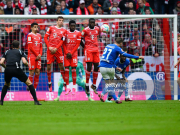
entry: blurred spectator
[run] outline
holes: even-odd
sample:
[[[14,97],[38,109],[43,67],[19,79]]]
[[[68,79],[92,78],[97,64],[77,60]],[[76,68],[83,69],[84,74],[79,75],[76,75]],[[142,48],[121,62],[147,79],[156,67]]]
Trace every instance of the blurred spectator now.
[[[136,14],[136,10],[135,12],[133,8],[129,8],[128,14],[131,15],[132,15]]]
[[[111,9],[111,14],[114,15],[118,15],[117,9],[118,8],[114,7]]]
[[[105,0],[103,4],[103,9],[105,13],[105,14],[109,14],[110,12],[110,10],[113,5],[113,1],[111,0]]]
[[[61,12],[66,15],[69,15],[69,9],[66,8],[66,4],[65,0],[62,0],[61,3]]]
[[[176,4],[176,6],[174,10],[173,9],[173,13],[178,15],[178,24],[177,22],[178,28],[179,33],[180,31],[180,2],[179,0]]]
[[[111,9],[110,15],[112,11],[112,9],[114,6],[117,10],[117,14],[121,14],[121,11],[119,7],[118,6],[118,2],[115,0],[113,2],[113,6]]]
[[[51,7],[52,12],[56,12],[54,11],[57,5],[60,5],[61,1],[62,0],[53,0]]]
[[[165,0],[165,4],[167,4],[166,8],[167,6],[168,8],[168,14],[173,14],[173,9],[176,7],[177,3],[179,0]]]
[[[139,49],[141,44],[140,43],[140,38],[139,40],[140,35],[138,33],[134,33],[134,40],[133,40],[136,47]]]
[[[39,15],[40,15],[39,9],[34,5],[34,0],[28,0],[28,6],[24,8],[24,14],[27,15],[32,15],[32,7],[33,9],[36,8],[38,16]]]
[[[140,37],[140,33],[138,29],[138,25],[136,24],[135,23],[133,27],[133,31],[134,32],[130,33],[130,41],[133,40],[134,40],[134,35],[135,33],[139,34]]]
[[[59,15],[63,15],[63,13],[61,11],[61,6],[60,5],[56,5],[55,11],[53,12],[50,13],[52,14],[54,14],[57,15],[55,14]]]
[[[161,50],[159,49],[161,49],[158,44],[156,39],[154,38],[152,41],[153,44],[152,49],[152,54],[150,55],[154,55],[152,56],[157,57],[161,55]]]
[[[32,15],[38,15],[37,11],[38,7],[37,9],[34,5],[32,8]]]
[[[21,12],[19,8],[15,8],[14,10],[14,14],[19,15],[21,14]]]
[[[143,5],[150,7],[149,3],[145,0],[143,0],[141,1],[145,4]],[[139,8],[139,6],[138,1],[140,0],[137,0],[136,9],[137,11]]]
[[[5,5],[2,0],[0,3],[0,15],[4,14],[4,7]]]
[[[102,5],[98,4],[98,0],[93,0],[93,3],[88,6],[87,9],[88,9],[90,14],[92,15],[96,14],[99,7],[102,7],[100,6]]]
[[[46,2],[46,0],[41,0],[40,2],[41,6],[39,10],[41,15],[45,15],[49,14],[50,10],[49,12],[50,9]]]
[[[133,0],[121,0],[121,2],[120,2],[118,7],[121,9],[121,13],[124,14],[128,14],[129,8],[129,2],[132,2],[133,4],[133,6],[134,10],[136,6],[136,2]]]
[[[88,23],[88,19],[84,19],[86,20],[83,20],[82,27],[81,26],[81,31],[85,28],[87,27],[89,22]]]
[[[102,7],[99,7],[97,12],[96,15],[103,15],[103,12]],[[98,19],[98,26],[100,27],[103,25],[103,21],[102,23],[103,19]]]
[[[24,7],[23,3],[19,0],[14,0],[13,3],[13,8],[16,9],[14,8],[19,8],[20,9],[20,13],[23,14]]]
[[[101,36],[101,41],[104,45],[104,46],[108,45],[106,43],[107,34],[102,32],[100,36]]]
[[[143,43],[143,53],[142,51],[143,55],[145,54],[147,56],[152,56],[152,42],[150,34],[146,34],[145,37],[145,39]],[[145,52],[145,53],[144,54],[144,52]]]
[[[164,14],[165,12],[165,0],[154,0],[154,13],[157,14]]]
[[[13,11],[12,2],[11,0],[7,0],[7,8],[4,9],[4,14],[7,15],[13,15]]]
[[[134,72],[143,72],[143,66],[145,62],[144,59],[130,59],[131,67],[131,71]],[[135,56],[139,56],[139,50],[135,50],[134,53]]]
[[[152,14],[150,10],[150,7],[145,7],[144,10],[145,14],[148,15]]]
[[[74,14],[81,15],[89,15],[89,13],[86,7],[85,6],[85,1],[84,0],[80,0],[79,5],[79,6],[74,12]]]
[[[127,53],[134,55],[134,51],[137,49],[139,49],[135,46],[134,41],[130,41],[130,43],[127,49]]]
[[[143,1],[144,0],[139,0],[138,3],[139,7],[138,10],[139,14],[145,14],[145,11],[144,10],[146,6],[145,5]],[[149,9],[152,15],[153,14],[155,13],[153,11],[150,6]]]

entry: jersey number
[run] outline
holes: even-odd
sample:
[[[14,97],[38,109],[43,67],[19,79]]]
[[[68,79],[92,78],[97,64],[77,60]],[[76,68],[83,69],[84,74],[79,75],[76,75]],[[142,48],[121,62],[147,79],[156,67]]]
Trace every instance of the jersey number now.
[[[107,48],[105,48],[104,52],[103,52],[103,55],[106,55],[106,58],[105,59],[108,60],[109,56],[111,53],[112,52],[112,49],[107,49]],[[105,56],[103,56],[103,59]],[[107,55],[106,54],[107,54]]]

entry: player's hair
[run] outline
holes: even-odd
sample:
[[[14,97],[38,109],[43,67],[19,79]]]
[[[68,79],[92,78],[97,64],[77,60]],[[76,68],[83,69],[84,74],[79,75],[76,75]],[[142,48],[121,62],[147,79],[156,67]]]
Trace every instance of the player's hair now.
[[[120,48],[125,52],[127,52],[127,48],[125,47]],[[120,58],[122,56],[124,56],[120,54]]]
[[[178,34],[178,39],[180,36],[180,34]]]
[[[118,44],[123,43],[123,39],[119,37],[117,38],[116,38],[115,42]]]
[[[35,26],[33,25],[39,25],[36,23],[32,23],[31,26],[31,28]]]
[[[75,23],[75,24],[77,23],[73,20],[71,20],[69,21],[69,25],[70,27],[71,23]]]
[[[90,18],[89,21],[90,23],[91,20],[95,21],[95,19],[94,18]]]
[[[59,19],[63,19],[63,20],[65,19],[61,16],[58,16],[57,18],[57,22]]]
[[[19,46],[19,41],[15,40],[12,42],[13,49],[14,48],[18,48]]]
[[[150,11],[150,9],[147,5],[144,9],[144,13],[147,9],[148,10]]]

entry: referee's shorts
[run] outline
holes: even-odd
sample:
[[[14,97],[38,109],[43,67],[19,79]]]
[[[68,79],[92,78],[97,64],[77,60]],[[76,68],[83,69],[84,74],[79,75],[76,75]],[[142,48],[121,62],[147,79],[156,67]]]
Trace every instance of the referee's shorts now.
[[[6,66],[4,73],[4,79],[6,83],[10,83],[10,82],[13,76],[14,77],[15,77],[19,79],[20,81],[25,83],[27,80],[28,79],[27,75],[23,72],[21,68],[17,68],[16,66]]]

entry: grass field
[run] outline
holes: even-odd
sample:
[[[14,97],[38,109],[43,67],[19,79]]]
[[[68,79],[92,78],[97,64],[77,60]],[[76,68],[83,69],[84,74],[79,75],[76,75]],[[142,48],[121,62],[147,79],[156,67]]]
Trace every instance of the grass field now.
[[[44,105],[38,106],[33,105],[33,102],[4,102],[4,106],[0,106],[0,135],[63,135],[65,134],[76,135],[122,135],[126,134],[133,135],[180,135],[180,101],[143,101],[123,102],[122,104],[108,103],[103,103],[99,101],[94,102],[84,101],[62,101],[60,102],[40,102]]]

